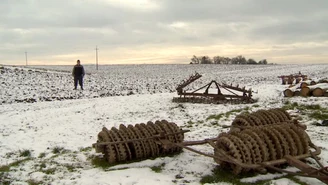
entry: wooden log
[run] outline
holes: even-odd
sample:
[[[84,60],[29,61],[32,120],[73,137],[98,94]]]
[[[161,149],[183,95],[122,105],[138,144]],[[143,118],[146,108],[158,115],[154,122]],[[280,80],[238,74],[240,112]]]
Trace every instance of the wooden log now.
[[[307,82],[301,82],[300,85],[301,88],[306,87],[309,85]]]
[[[316,97],[319,97],[324,95],[325,91],[325,90],[319,87],[316,88],[312,90],[312,95]]]
[[[295,91],[294,92],[294,96],[300,96],[300,90],[299,89]]]
[[[327,90],[324,94],[325,97],[328,97],[328,93]]]
[[[293,97],[294,95],[294,91],[293,91],[290,89],[286,89],[286,91],[285,89],[283,93],[285,97]]]
[[[311,85],[315,85],[318,84],[314,81],[311,81],[310,84]]]
[[[300,84],[300,88],[309,86],[310,85],[316,85],[317,83],[315,81],[311,80],[307,80],[305,81],[301,81]]]
[[[320,83],[328,83],[328,79],[321,79],[317,82]]]
[[[291,86],[283,91],[284,97],[290,97],[295,96],[295,91],[299,91],[298,88],[299,90],[299,85],[293,85],[295,86]]]
[[[301,88],[301,96],[317,96],[315,97],[323,96],[328,89],[328,84],[326,83],[319,83],[321,84],[312,85],[305,87]]]
[[[324,96],[328,89],[328,84],[326,83],[319,83],[313,86],[310,87],[314,87],[313,88],[312,92],[313,96],[319,96],[317,97]]]
[[[309,87],[309,86],[305,87],[302,87],[300,91],[300,95],[304,97],[310,96],[311,90]]]

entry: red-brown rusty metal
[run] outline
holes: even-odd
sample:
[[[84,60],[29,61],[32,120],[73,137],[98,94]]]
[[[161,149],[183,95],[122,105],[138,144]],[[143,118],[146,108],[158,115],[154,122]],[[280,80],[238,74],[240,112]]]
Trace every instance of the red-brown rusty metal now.
[[[321,168],[315,168],[311,166],[292,156],[285,156],[285,158],[290,165],[295,167],[301,170],[301,172],[293,172],[278,168],[273,166],[269,164],[261,164],[265,167],[282,173],[285,173],[296,176],[301,176],[306,177],[315,178],[325,183],[326,184],[328,184],[328,167],[324,167],[320,161],[317,158],[316,154],[313,152],[311,152],[311,156],[317,163],[320,167]]]
[[[132,161],[136,159],[144,159],[174,154],[180,152],[185,149],[201,155],[213,158],[216,163],[223,167],[226,166],[230,168],[234,174],[245,172],[252,170],[262,172],[262,173],[269,169],[294,175],[316,178],[327,184],[328,184],[328,173],[327,168],[322,165],[318,159],[321,150],[318,146],[314,145],[306,132],[306,127],[293,119],[285,110],[275,108],[267,110],[259,110],[250,114],[245,115],[243,114],[237,115],[229,131],[220,133],[218,137],[194,141],[183,141],[184,134],[190,130],[182,130],[174,123],[165,120],[138,124],[134,126],[130,125],[126,126],[120,124],[120,129],[113,128],[109,130],[104,127],[98,135],[98,141],[92,145],[97,151],[103,153],[106,160],[111,164]],[[213,147],[214,153],[208,153],[194,149],[192,146],[208,144]],[[288,164],[298,168],[301,172],[291,172],[278,167],[282,164]],[[313,158],[321,168],[313,167],[301,161],[307,158]]]
[[[188,146],[196,145],[209,144],[213,147],[216,148],[215,142],[217,138],[211,138],[213,139],[208,139],[197,141],[189,141],[181,143],[170,143],[176,145],[183,148],[198,154],[229,163],[232,163],[242,168],[247,169],[251,169],[259,171],[266,171],[265,168],[268,168],[279,172],[286,173],[291,175],[307,177],[314,178],[318,179],[328,185],[328,167],[324,167],[319,161],[317,157],[321,152],[320,148],[316,146],[311,142],[310,145],[313,150],[308,153],[296,156],[287,155],[280,159],[265,162],[257,164],[250,164],[242,163],[234,158],[228,155],[225,151],[218,149],[219,155],[216,155],[196,150]],[[274,166],[280,165],[287,163],[301,170],[300,172],[293,172],[282,169]],[[314,158],[321,168],[318,169],[308,165],[300,160],[307,158]]]
[[[298,74],[282,75],[277,77],[280,78],[281,78],[283,86],[284,85],[289,84],[293,84],[295,80],[295,84],[300,83],[298,82],[308,80],[308,76],[303,74],[300,71]]]
[[[165,120],[158,120],[154,123],[149,121],[147,124],[142,123],[138,124],[125,126],[126,125],[121,124],[118,129],[113,126],[110,130],[105,127],[98,134],[98,138],[97,142],[92,145],[95,148],[96,152],[101,152],[109,164],[115,164],[135,160],[145,159],[154,157],[158,157],[162,155],[168,155],[178,153],[183,149],[171,143],[179,143],[183,142],[184,134],[187,130],[183,130],[178,127],[175,123],[169,122]]]
[[[252,98],[252,90],[250,89],[246,90],[245,87],[234,86],[222,83],[222,84],[217,82],[213,80],[209,83],[193,91],[187,91],[182,88],[184,88],[196,80],[203,76],[196,72],[195,74],[190,76],[188,79],[181,82],[176,89],[179,97],[174,97],[173,100],[175,102],[182,102],[205,103],[251,103],[256,102]],[[209,89],[215,89],[215,93],[211,93]],[[226,90],[226,93],[223,93],[222,90]],[[214,86],[214,88],[211,87]]]

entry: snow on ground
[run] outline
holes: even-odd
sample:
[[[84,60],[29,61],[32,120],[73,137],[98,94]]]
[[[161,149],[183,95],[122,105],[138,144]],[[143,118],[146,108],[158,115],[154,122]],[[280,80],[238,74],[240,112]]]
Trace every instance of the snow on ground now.
[[[104,126],[108,128],[117,127],[121,124],[127,125],[165,119],[173,122],[182,128],[191,130],[185,134],[185,141],[199,140],[216,137],[219,133],[229,131],[222,126],[231,124],[238,112],[219,120],[207,119],[210,115],[224,113],[234,110],[247,108],[251,111],[270,108],[281,107],[288,101],[311,105],[319,104],[323,107],[328,108],[328,101],[325,97],[319,98],[306,98],[296,97],[289,99],[282,97],[282,91],[286,88],[277,76],[297,73],[300,71],[312,78],[326,78],[328,65],[266,65],[260,66],[216,65],[114,65],[112,66],[101,66],[99,71],[94,70],[92,66],[85,66],[87,74],[85,78],[85,90],[72,90],[71,66],[34,66],[30,67],[2,66],[0,80],[1,89],[0,110],[0,166],[10,165],[18,161],[21,162],[6,172],[0,171],[0,182],[14,184],[30,184],[38,182],[42,184],[100,184],[199,184],[202,177],[212,174],[212,170],[217,166],[213,159],[185,150],[177,155],[145,160],[138,162],[118,165],[102,169],[92,164],[92,159],[99,155],[91,147],[97,140],[97,135]],[[173,103],[172,98],[176,96],[175,89],[178,83],[192,74],[196,71],[204,76],[191,85],[189,89],[195,89],[204,85],[212,80],[244,86],[255,90],[254,98],[259,100],[254,104],[226,105],[200,104],[185,103],[181,104]],[[303,118],[301,122],[308,126],[307,132],[314,143],[322,148],[321,161],[326,167],[328,162],[327,135],[327,127],[318,127],[311,123],[322,120],[312,120],[303,115],[297,115]],[[259,179],[271,179],[271,184],[298,184],[278,173],[269,173],[241,179],[242,182],[253,182]],[[324,184],[317,179],[298,177],[302,182],[309,184]],[[209,153],[213,153],[213,148],[207,145],[201,145],[193,148]],[[22,153],[30,150],[32,159],[26,160]],[[298,110],[291,110],[291,114],[298,114]],[[158,172],[153,167],[160,167],[162,171]],[[32,100],[36,103],[26,103],[26,100]],[[227,181],[215,184],[229,184]]]

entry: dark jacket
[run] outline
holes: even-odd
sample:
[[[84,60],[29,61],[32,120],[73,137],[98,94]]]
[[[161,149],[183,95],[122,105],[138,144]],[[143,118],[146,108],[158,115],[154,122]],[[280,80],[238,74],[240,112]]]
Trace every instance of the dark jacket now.
[[[75,65],[73,69],[72,75],[76,77],[84,76],[85,74],[84,67],[81,65]]]

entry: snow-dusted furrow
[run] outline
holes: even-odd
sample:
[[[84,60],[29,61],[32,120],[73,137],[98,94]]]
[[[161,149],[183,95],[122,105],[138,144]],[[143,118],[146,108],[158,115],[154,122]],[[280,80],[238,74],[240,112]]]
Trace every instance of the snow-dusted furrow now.
[[[5,66],[1,69],[0,84],[1,89],[0,104],[21,102],[56,101],[68,99],[83,99],[140,94],[172,93],[180,82],[196,72],[201,73],[203,77],[186,87],[186,90],[199,88],[213,80],[224,83],[239,85],[248,88],[252,88],[257,85],[266,84],[275,84],[280,83],[278,76],[298,73],[299,71],[312,77],[320,78],[325,77],[328,65],[108,65],[100,66],[99,70],[95,70],[93,66],[86,65],[85,67],[87,74],[84,80],[85,90],[73,91],[73,80],[71,74],[71,70],[72,66],[31,66],[25,67],[9,66]]]

